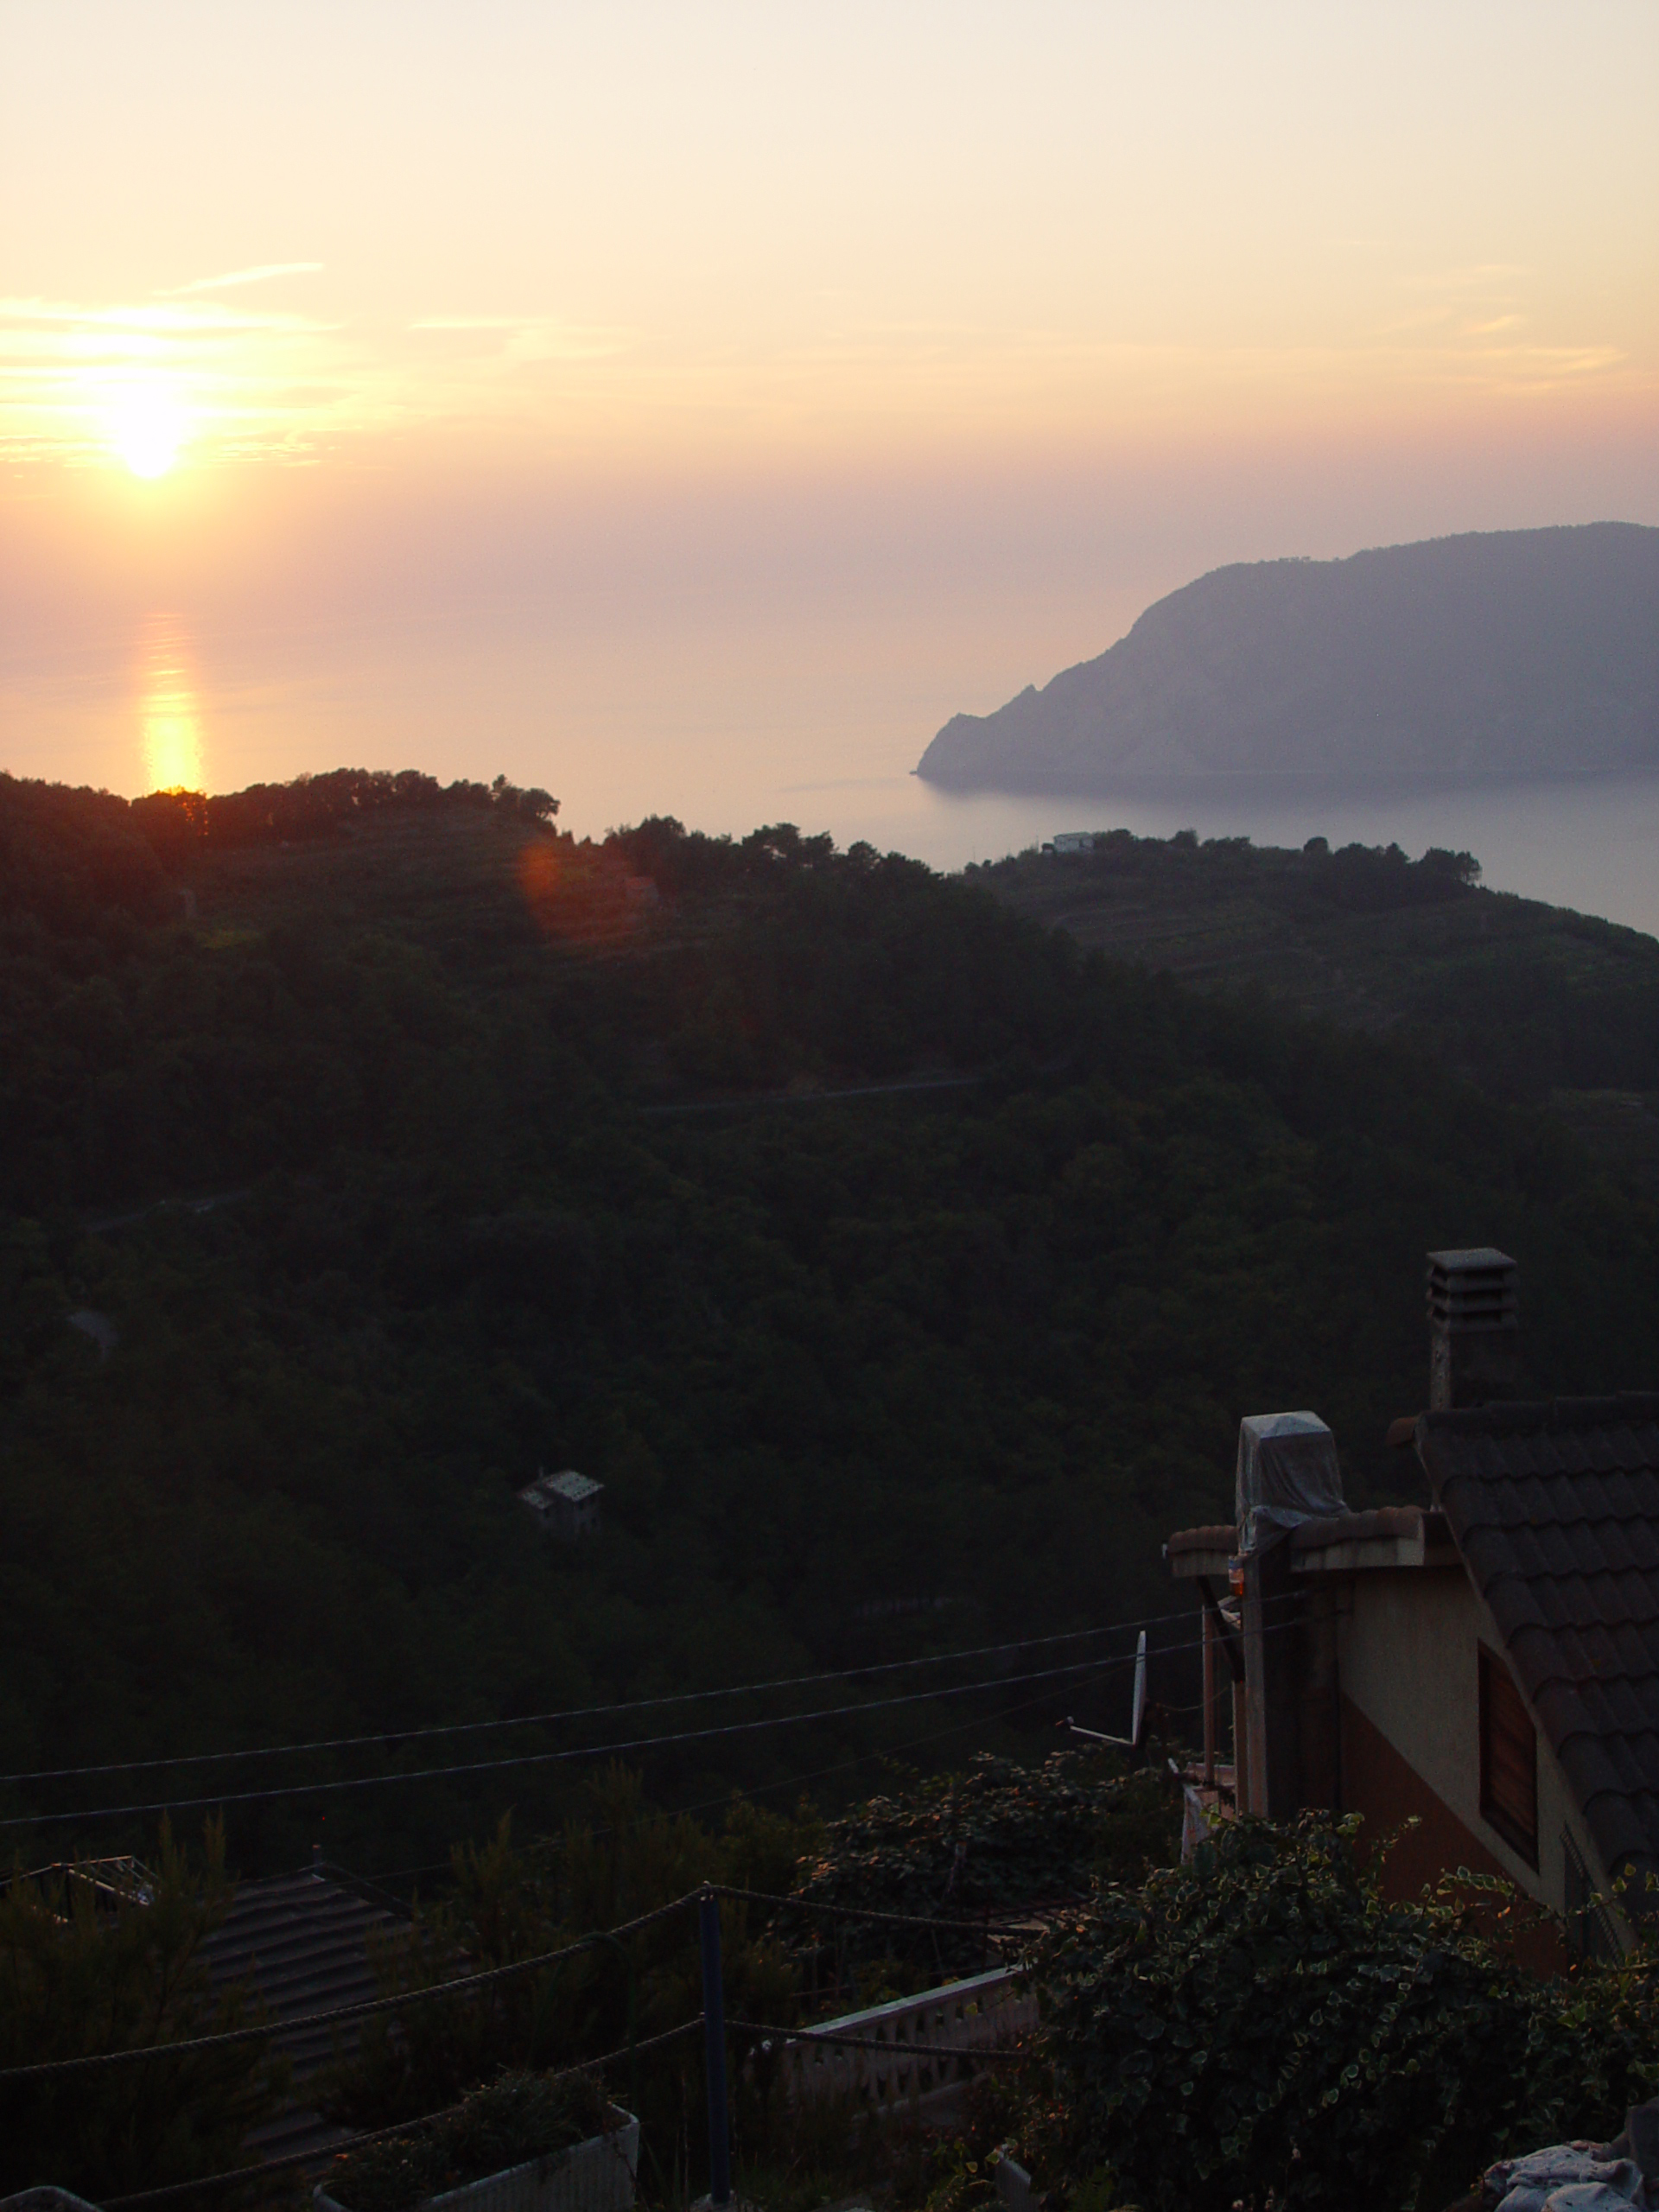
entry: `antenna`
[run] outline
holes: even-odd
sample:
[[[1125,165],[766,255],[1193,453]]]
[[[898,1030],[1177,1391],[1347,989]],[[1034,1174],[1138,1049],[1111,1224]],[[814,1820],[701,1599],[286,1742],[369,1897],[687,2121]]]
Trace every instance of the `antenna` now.
[[[1099,1743],[1125,1749],[1138,1749],[1141,1742],[1146,1715],[1147,1634],[1143,1629],[1138,1636],[1133,1681],[1132,1732],[1128,1738],[1120,1738],[1081,1726],[1069,1715],[1059,1724],[1074,1735]]]

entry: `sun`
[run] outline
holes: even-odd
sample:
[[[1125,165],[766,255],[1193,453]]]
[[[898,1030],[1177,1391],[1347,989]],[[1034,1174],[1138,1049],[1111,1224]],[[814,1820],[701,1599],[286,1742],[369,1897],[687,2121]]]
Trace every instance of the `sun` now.
[[[175,465],[186,434],[182,411],[170,394],[157,387],[145,386],[131,388],[118,397],[111,413],[111,441],[116,452],[135,476],[150,480],[162,476]]]

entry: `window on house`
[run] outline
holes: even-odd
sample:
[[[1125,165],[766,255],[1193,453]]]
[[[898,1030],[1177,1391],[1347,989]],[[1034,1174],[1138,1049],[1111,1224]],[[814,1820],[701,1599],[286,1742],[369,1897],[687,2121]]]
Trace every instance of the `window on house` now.
[[[1483,1645],[1478,1653],[1480,1811],[1489,1825],[1535,1868],[1538,1865],[1536,1733],[1504,1661]]]

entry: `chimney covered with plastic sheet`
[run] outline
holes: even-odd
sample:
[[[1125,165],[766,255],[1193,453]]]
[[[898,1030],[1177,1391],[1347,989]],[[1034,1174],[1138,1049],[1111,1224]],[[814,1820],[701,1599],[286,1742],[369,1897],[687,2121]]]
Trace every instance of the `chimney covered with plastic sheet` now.
[[[1309,1410],[1247,1416],[1241,1423],[1235,1493],[1247,1720],[1243,1804],[1271,1819],[1290,1820],[1310,1799],[1310,1787],[1327,1803],[1334,1801],[1337,1752],[1325,1739],[1336,1713],[1333,1653],[1326,1651],[1324,1629],[1310,1620],[1306,1589],[1294,1574],[1290,1532],[1309,1522],[1335,1519],[1345,1511],[1336,1440],[1326,1423]],[[1329,1675],[1330,1692],[1311,1732],[1304,1712],[1310,1681],[1323,1682]]]

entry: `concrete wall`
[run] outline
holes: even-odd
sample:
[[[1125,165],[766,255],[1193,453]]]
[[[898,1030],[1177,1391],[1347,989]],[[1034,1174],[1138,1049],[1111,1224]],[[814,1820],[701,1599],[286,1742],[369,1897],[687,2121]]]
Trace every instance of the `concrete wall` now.
[[[1344,1708],[1344,1807],[1366,1813],[1368,1828],[1386,1827],[1416,1812],[1455,1864],[1468,1863],[1473,1872],[1499,1872],[1557,1912],[1566,1904],[1567,1872],[1562,1833],[1571,1832],[1599,1887],[1605,1885],[1592,1845],[1541,1730],[1538,1740],[1538,1868],[1535,1871],[1481,1816],[1479,1803],[1478,1651],[1480,1642],[1500,1654],[1503,1647],[1485,1607],[1459,1567],[1366,1570],[1346,1578],[1338,1605],[1338,1669]],[[1370,1740],[1370,1733],[1402,1760],[1443,1811],[1438,1816],[1401,1783],[1383,1750]],[[1478,1856],[1465,1856],[1455,1845],[1459,1830],[1473,1842]],[[1404,1847],[1414,1868],[1430,1837]]]

